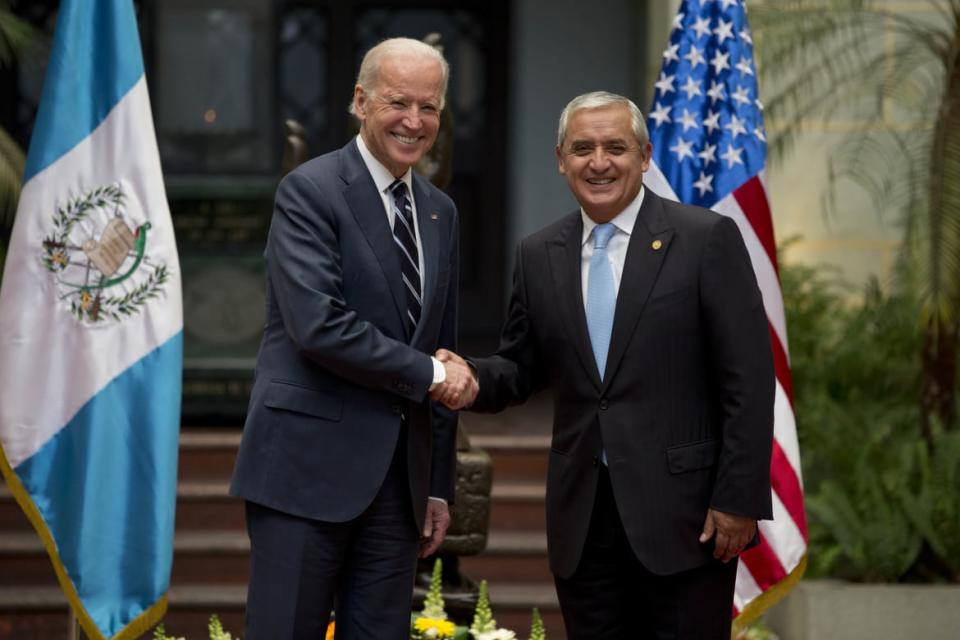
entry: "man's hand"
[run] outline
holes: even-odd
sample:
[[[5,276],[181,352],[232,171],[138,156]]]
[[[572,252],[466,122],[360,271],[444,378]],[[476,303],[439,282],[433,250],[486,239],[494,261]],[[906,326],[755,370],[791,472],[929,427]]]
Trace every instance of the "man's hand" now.
[[[716,534],[715,547],[713,557],[721,560],[725,563],[737,556],[752,539],[756,532],[756,520],[748,517],[725,513],[711,508],[708,511],[702,532],[699,538],[699,543],[705,543]]]
[[[433,499],[428,499],[424,527],[421,538],[419,557],[424,558],[430,556],[438,550],[443,541],[451,520],[448,507],[445,501]]]
[[[443,403],[448,409],[456,411],[471,405],[474,401],[479,390],[478,384],[469,365],[458,355],[445,349],[441,349],[436,352],[435,356],[444,366],[446,370],[446,380],[429,393],[432,400]]]

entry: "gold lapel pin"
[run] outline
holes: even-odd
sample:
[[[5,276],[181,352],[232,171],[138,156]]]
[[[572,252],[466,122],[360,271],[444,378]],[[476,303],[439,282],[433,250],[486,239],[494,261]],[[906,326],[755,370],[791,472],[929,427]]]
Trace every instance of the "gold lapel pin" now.
[[[651,246],[654,251],[658,250],[662,247],[662,243],[661,240],[657,239],[652,242]]]
[[[431,215],[431,219],[433,220],[437,220],[439,216],[438,215],[437,213],[432,213]]]

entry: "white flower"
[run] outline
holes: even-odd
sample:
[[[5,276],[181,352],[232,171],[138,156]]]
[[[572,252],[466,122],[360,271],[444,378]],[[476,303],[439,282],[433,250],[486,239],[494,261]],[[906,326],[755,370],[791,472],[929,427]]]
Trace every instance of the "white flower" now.
[[[500,628],[492,631],[476,633],[478,632],[472,632],[474,636],[475,640],[516,640],[516,634],[512,631],[504,628]]]

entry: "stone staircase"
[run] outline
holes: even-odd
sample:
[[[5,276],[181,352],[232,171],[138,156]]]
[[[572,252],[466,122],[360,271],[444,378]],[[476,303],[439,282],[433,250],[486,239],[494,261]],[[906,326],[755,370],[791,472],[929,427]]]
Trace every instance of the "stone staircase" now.
[[[549,444],[548,426],[541,406],[512,411],[502,417],[465,415],[464,419],[473,445],[489,451],[494,467],[489,547],[480,556],[461,558],[461,571],[476,580],[488,580],[494,614],[499,624],[517,631],[519,640],[525,640],[529,632],[531,607],[538,607],[543,615],[549,640],[563,640],[565,635],[547,563],[544,527],[544,485]],[[183,428],[181,439],[174,559],[168,611],[165,621],[167,633],[192,639],[205,638],[208,615],[216,613],[234,635],[242,633],[249,553],[242,503],[226,494],[240,435],[239,429]],[[21,640],[66,639],[70,616],[41,543],[5,486],[0,489],[0,639]]]

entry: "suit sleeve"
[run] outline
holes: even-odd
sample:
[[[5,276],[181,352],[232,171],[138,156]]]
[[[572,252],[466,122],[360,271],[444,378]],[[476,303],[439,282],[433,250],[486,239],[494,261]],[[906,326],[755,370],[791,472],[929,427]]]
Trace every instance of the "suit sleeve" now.
[[[710,506],[720,511],[762,519],[772,519],[770,476],[770,464],[773,434],[774,371],[768,324],[761,295],[745,245],[736,224],[728,218],[721,215],[708,240],[701,265],[701,303],[712,376],[717,385],[722,422],[722,444]]]
[[[277,191],[275,209],[267,244],[267,270],[287,334],[304,356],[346,380],[371,388],[387,391],[416,402],[423,400],[432,381],[433,369],[430,357],[404,343],[385,336],[376,326],[359,318],[356,312],[347,307],[342,291],[342,264],[336,226],[337,222],[322,189],[303,173],[295,171],[284,178]]]
[[[547,382],[543,358],[539,355],[528,303],[527,284],[524,272],[523,244],[517,249],[513,278],[513,284],[506,319],[502,328],[500,344],[496,355],[485,358],[471,358],[470,362],[478,369],[479,393],[470,410],[480,412],[499,412],[509,406],[523,403],[534,393],[546,387]]]
[[[458,413],[449,410],[441,404],[431,401],[431,421],[433,436],[433,443],[430,482],[430,496],[443,498],[450,504],[454,503],[456,474],[456,451],[458,420]],[[437,348],[444,348],[456,353],[458,348],[457,343],[459,274],[459,232],[456,213],[454,212],[450,241],[450,276]]]

